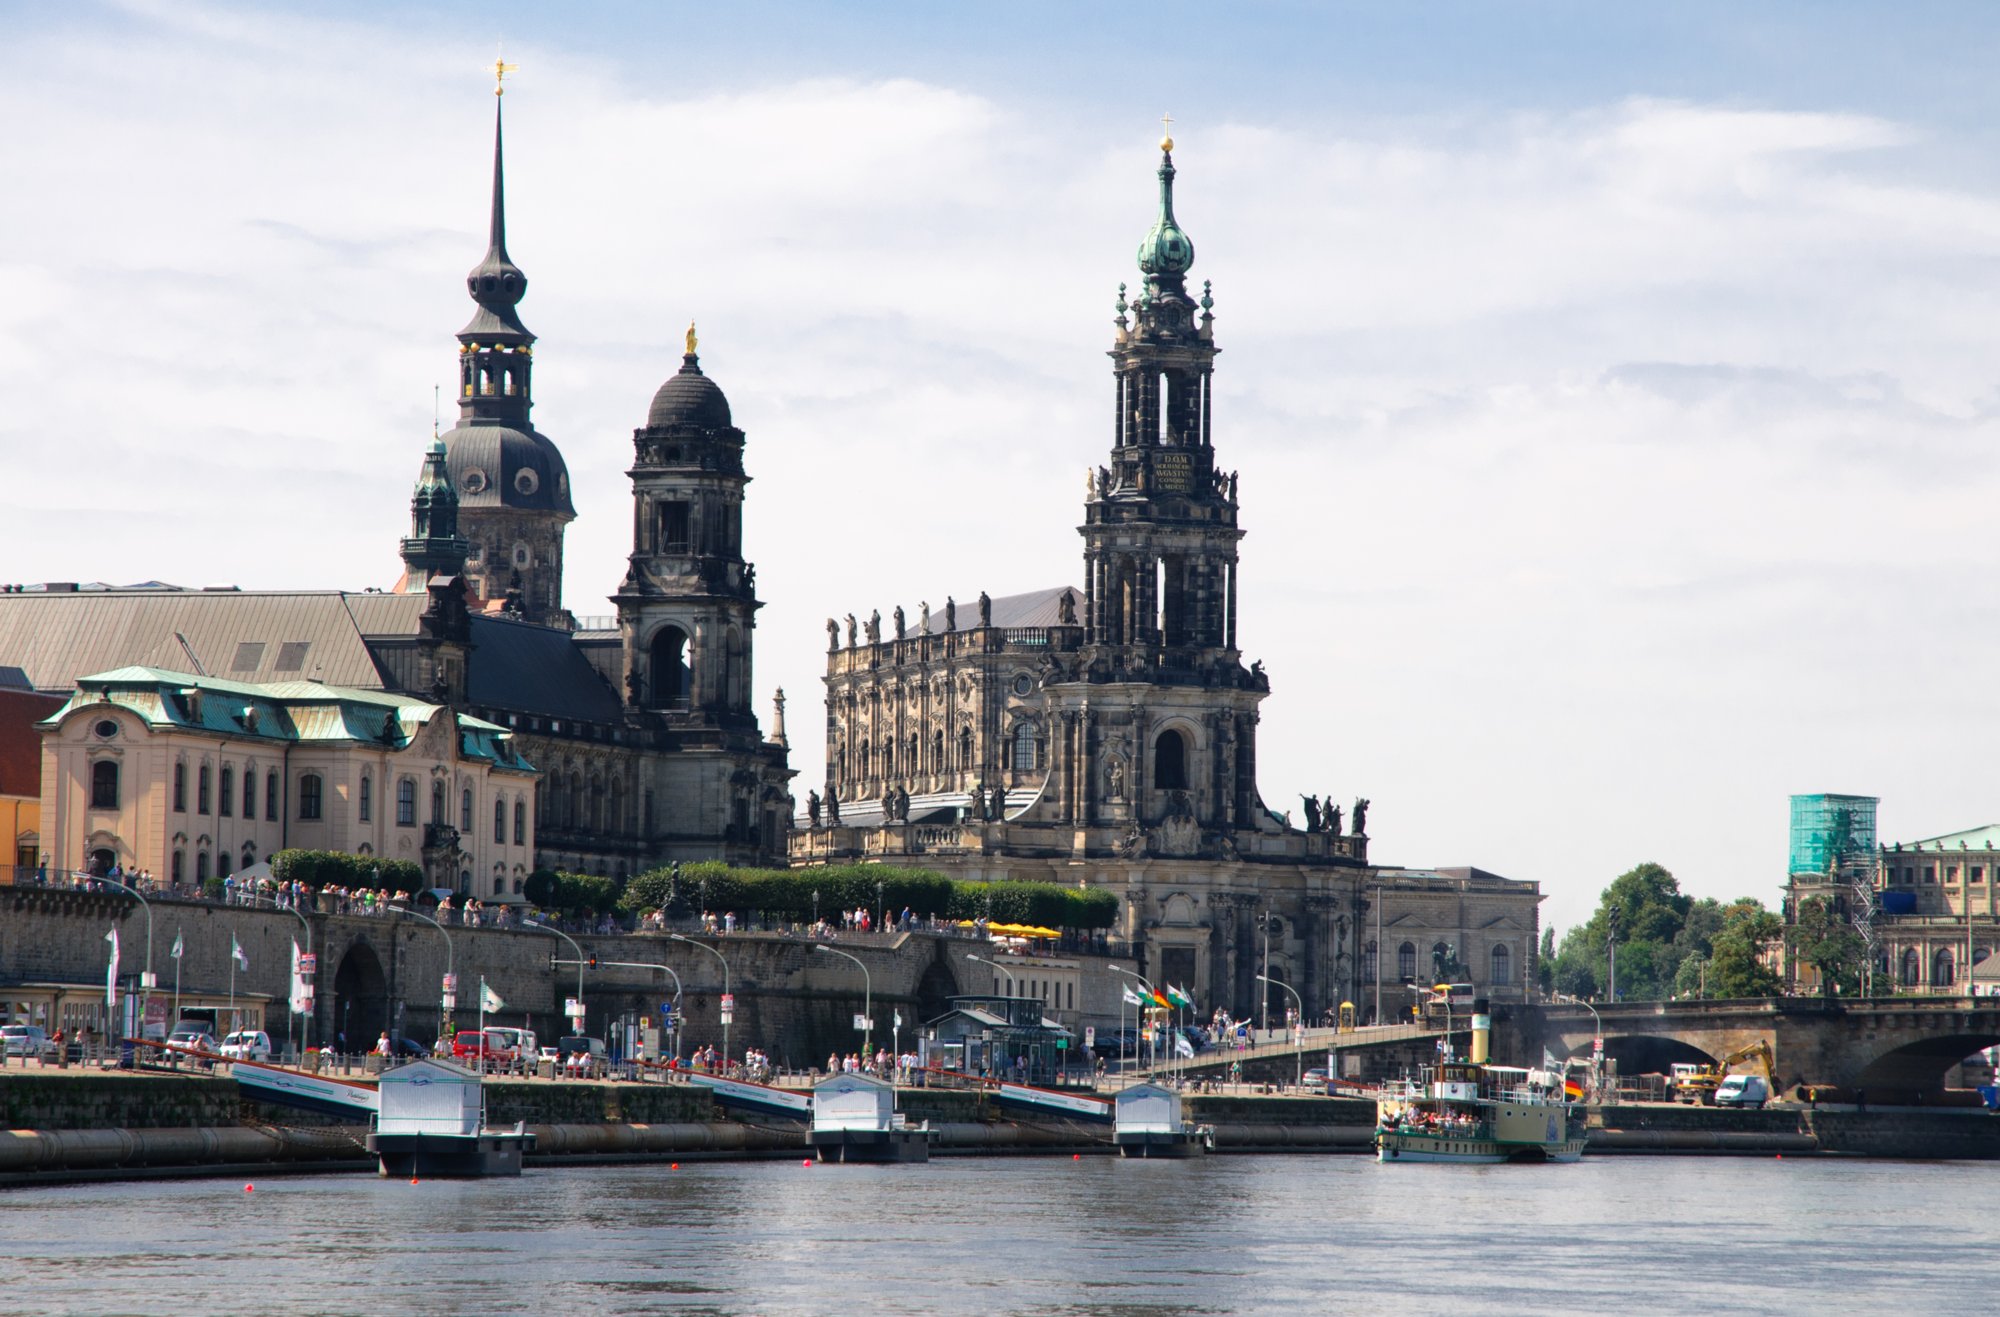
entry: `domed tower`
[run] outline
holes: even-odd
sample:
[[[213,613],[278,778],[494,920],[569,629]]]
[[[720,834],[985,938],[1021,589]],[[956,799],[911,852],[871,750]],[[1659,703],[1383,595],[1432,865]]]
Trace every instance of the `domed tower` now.
[[[626,698],[634,719],[663,730],[679,753],[659,762],[656,798],[675,802],[676,816],[657,820],[653,846],[660,858],[725,858],[738,863],[783,863],[790,815],[785,748],[762,738],[752,704],[752,634],[758,609],[754,567],[743,558],[744,433],[734,426],[726,395],[701,369],[693,326],[689,327],[681,368],[655,392],[645,426],[635,431],[633,548],[626,577],[612,599],[618,611]]]
[[[483,600],[511,598],[520,616],[545,625],[566,626],[571,622],[562,602],[563,528],[575,518],[566,466],[557,446],[530,425],[533,334],[521,323],[517,309],[525,294],[528,280],[506,251],[501,110],[497,101],[489,245],[485,258],[467,275],[467,289],[477,309],[457,337],[460,343],[459,423],[443,435],[449,479],[459,497],[459,527],[470,548],[465,572],[473,593]]]

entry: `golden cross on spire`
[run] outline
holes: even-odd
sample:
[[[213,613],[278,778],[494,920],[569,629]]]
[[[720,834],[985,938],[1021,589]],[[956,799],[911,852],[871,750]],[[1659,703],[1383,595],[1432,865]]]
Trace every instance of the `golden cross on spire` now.
[[[1163,113],[1162,117],[1163,129],[1163,137],[1161,141],[1161,149],[1166,152],[1171,152],[1174,144],[1171,135],[1171,125],[1173,121],[1169,113]]]
[[[518,71],[518,65],[506,63],[503,59],[496,58],[493,68],[496,79],[496,96],[504,96],[504,78],[506,74]]]

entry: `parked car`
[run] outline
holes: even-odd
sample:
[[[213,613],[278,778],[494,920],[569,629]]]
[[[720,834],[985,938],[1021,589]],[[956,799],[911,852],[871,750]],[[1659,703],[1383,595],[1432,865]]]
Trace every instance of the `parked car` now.
[[[557,1049],[562,1058],[562,1071],[569,1075],[579,1077],[601,1077],[609,1067],[608,1049],[602,1040],[590,1037],[568,1036],[558,1040]]]
[[[222,1056],[230,1060],[264,1062],[270,1060],[273,1050],[268,1034],[261,1030],[241,1030],[230,1033],[223,1039],[219,1049]]]
[[[452,1058],[489,1069],[512,1067],[517,1057],[505,1044],[495,1030],[462,1030],[457,1033],[452,1042]]]
[[[54,1049],[45,1030],[38,1026],[20,1024],[0,1026],[0,1054],[9,1057],[32,1057],[45,1059],[53,1056]]]
[[[406,1035],[397,1039],[394,1045],[394,1055],[399,1058],[414,1059],[428,1059],[432,1054],[432,1049]]]
[[[1326,1090],[1330,1082],[1329,1072],[1322,1067],[1305,1070],[1301,1083],[1304,1088]]]

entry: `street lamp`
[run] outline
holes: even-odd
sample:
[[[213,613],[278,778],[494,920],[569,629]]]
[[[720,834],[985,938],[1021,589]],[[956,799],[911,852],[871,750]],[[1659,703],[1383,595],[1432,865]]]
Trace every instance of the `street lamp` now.
[[[1302,1051],[1304,1016],[1302,998],[1290,985],[1269,976],[1260,974],[1255,977],[1264,982],[1278,986],[1290,994],[1298,1005],[1298,1027],[1294,1030],[1295,1050],[1295,1087],[1302,1086]]]
[[[576,1000],[577,1012],[572,1018],[577,1037],[583,1036],[585,1023],[583,981],[586,958],[582,948],[571,937],[554,926],[523,918],[522,923],[524,927],[536,928],[554,934],[566,941],[577,954],[577,991]]]
[[[858,957],[820,942],[814,946],[814,951],[840,956],[853,962],[862,970],[864,977],[864,1011],[866,1022],[864,1033],[864,1048],[871,1061],[873,1056],[872,1041],[872,977],[866,965]]]
[[[1559,997],[1557,999],[1573,1005],[1580,1005],[1589,1010],[1593,1017],[1595,1031],[1590,1069],[1590,1088],[1592,1097],[1597,1096],[1598,1083],[1598,1073],[1604,1050],[1603,1028],[1599,1014],[1591,1003],[1575,996],[1565,998]]]
[[[723,975],[723,1000],[733,1007],[729,986],[729,968],[726,958],[719,950],[680,934],[670,934],[670,939],[698,948],[716,957],[722,965]],[[729,1036],[733,1009],[720,1011],[724,1043],[722,1061],[722,1070],[726,1075],[729,1053]]]
[[[453,1032],[451,1026],[452,1018],[451,1013],[456,1007],[456,990],[455,961],[452,941],[448,932],[441,923],[430,917],[405,906],[391,905],[388,909],[419,919],[437,929],[444,938],[447,951],[447,969],[441,1001],[441,1036],[448,1036]]]
[[[1016,995],[1015,982],[1015,976],[1011,970],[995,962],[971,953],[966,953],[966,960],[986,964],[998,973],[1007,975],[1010,997]]]
[[[816,933],[820,923],[820,905],[821,893],[816,887],[812,893],[813,905],[813,925]]]
[[[876,884],[876,893],[877,897],[875,929],[878,933],[883,931],[883,914],[885,887],[884,881],[878,880]]]

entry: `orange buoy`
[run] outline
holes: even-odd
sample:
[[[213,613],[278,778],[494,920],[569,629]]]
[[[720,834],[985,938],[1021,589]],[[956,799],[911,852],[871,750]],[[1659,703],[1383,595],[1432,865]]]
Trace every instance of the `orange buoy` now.
[[[671,1164],[670,1169],[675,1170],[679,1169],[679,1162],[675,1162]]]
[[[245,1183],[244,1192],[246,1193],[250,1193],[254,1192],[254,1185]]]
[[[1073,1161],[1080,1161],[1080,1154],[1073,1153]]]

